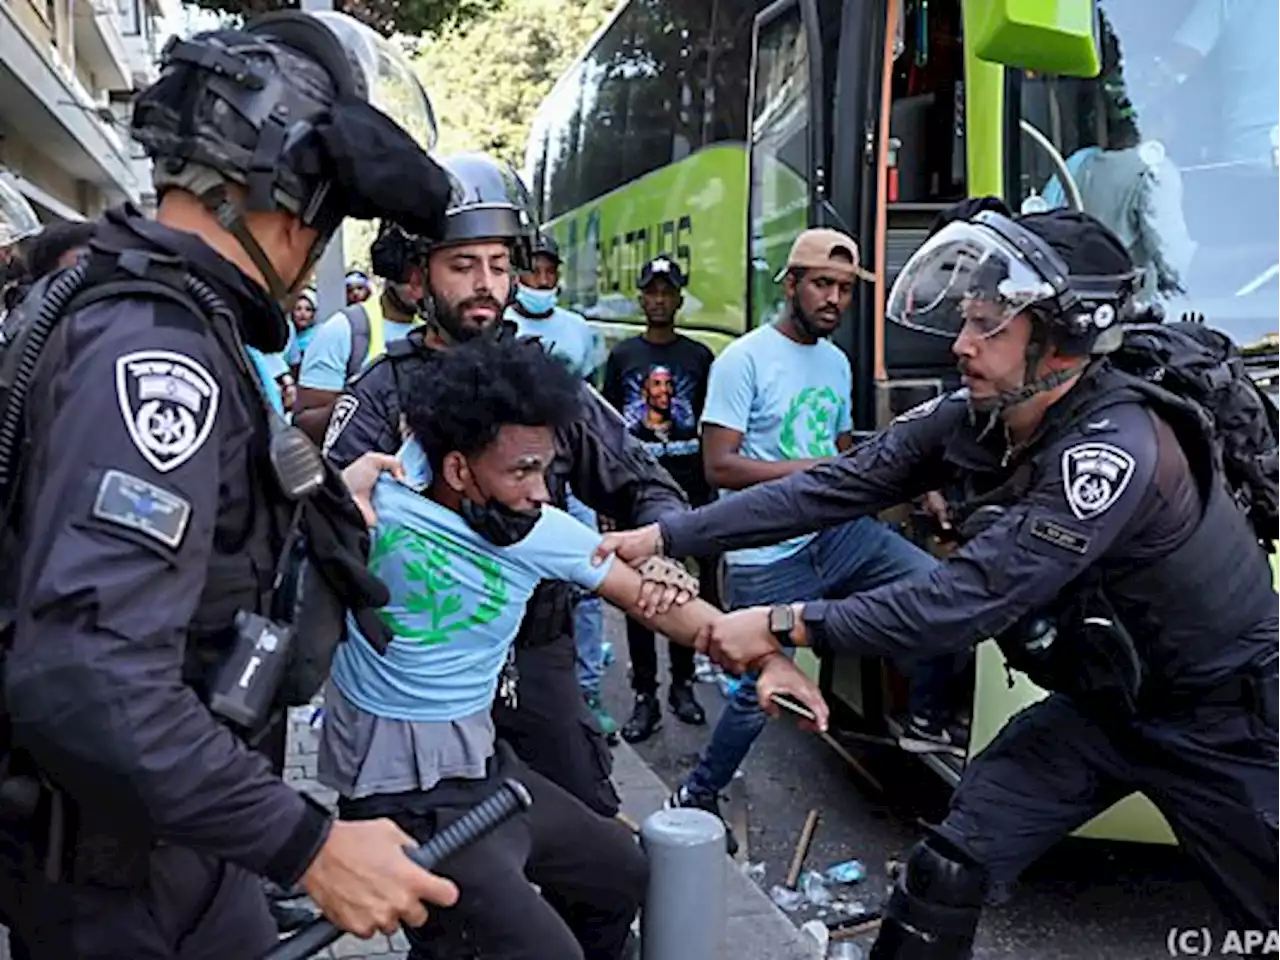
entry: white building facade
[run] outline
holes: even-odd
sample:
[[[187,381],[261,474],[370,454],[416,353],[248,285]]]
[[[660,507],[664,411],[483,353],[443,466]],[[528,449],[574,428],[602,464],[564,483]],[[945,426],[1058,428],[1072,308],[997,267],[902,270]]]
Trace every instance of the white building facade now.
[[[171,0],[0,0],[0,167],[14,174],[21,189],[44,220],[94,218],[108,207],[128,200],[147,209],[152,205],[148,162],[127,134],[129,104],[135,90],[155,79],[156,29]]]

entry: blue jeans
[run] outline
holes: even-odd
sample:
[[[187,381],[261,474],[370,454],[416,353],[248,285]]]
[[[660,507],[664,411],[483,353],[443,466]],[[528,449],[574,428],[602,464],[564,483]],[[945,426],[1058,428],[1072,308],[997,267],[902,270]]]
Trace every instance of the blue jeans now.
[[[576,652],[576,662],[579,685],[585,694],[596,695],[600,693],[600,686],[604,671],[604,616],[603,601],[597,595],[584,596],[574,607],[574,633]],[[570,493],[567,498],[568,514],[593,530],[598,530],[597,513]]]
[[[874,518],[864,517],[821,532],[798,552],[763,566],[729,566],[726,578],[726,601],[731,609],[822,599],[838,599],[903,578],[930,573],[938,563],[934,558]],[[755,673],[745,674],[728,700],[706,749],[684,785],[697,796],[714,796],[726,788],[768,720],[756,698]],[[918,666],[916,675],[935,667],[935,660]],[[953,670],[950,656],[943,665],[949,678]]]

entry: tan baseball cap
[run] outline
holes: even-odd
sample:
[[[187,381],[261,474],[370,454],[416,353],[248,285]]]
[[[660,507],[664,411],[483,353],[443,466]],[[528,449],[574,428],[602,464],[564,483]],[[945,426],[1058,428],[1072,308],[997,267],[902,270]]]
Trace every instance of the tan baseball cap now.
[[[861,268],[858,245],[851,237],[840,231],[828,228],[811,228],[800,233],[792,245],[786,264],[773,279],[779,283],[790,269],[827,269],[869,281],[875,280],[875,274]]]

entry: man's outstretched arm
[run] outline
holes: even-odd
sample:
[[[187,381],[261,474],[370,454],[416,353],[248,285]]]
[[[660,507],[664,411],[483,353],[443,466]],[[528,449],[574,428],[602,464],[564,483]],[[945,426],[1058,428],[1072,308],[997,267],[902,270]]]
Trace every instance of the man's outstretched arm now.
[[[614,562],[597,591],[600,595],[634,619],[679,644],[692,647],[700,634],[704,634],[724,614],[716,607],[696,597],[685,603],[651,617],[641,613],[641,601],[644,584],[641,573],[625,564]],[[773,694],[785,692],[806,705],[818,716],[818,729],[826,730],[829,712],[818,687],[786,658],[780,656],[764,659],[757,666],[761,674],[758,686],[761,704],[768,712],[776,714],[777,710],[772,703]]]
[[[660,553],[669,556],[702,556],[775,543],[869,515],[913,499],[941,485],[945,468],[941,454],[947,440],[967,413],[963,400],[946,399],[926,413],[897,423],[834,460],[817,464],[799,473],[751,487],[694,510],[663,515],[660,521],[634,531],[607,535],[597,553],[598,559],[613,553],[632,563]]]

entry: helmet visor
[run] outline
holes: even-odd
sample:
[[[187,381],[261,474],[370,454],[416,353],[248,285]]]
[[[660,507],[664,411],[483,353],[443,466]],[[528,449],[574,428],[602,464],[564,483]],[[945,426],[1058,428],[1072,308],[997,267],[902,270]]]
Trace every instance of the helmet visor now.
[[[18,189],[16,182],[10,173],[0,173],[0,248],[4,248],[38,234],[42,229],[42,225],[32,207]]]
[[[1013,245],[987,226],[962,221],[948,225],[911,256],[891,288],[886,314],[890,320],[910,329],[954,339],[964,328],[984,339],[998,334],[1019,314],[1032,305],[1055,297],[1055,290]]]
[[[433,150],[437,143],[438,129],[430,99],[414,74],[405,56],[386,38],[346,14],[335,11],[319,11],[312,14],[323,22],[340,41],[363,76],[369,103],[405,130],[425,152]]]

